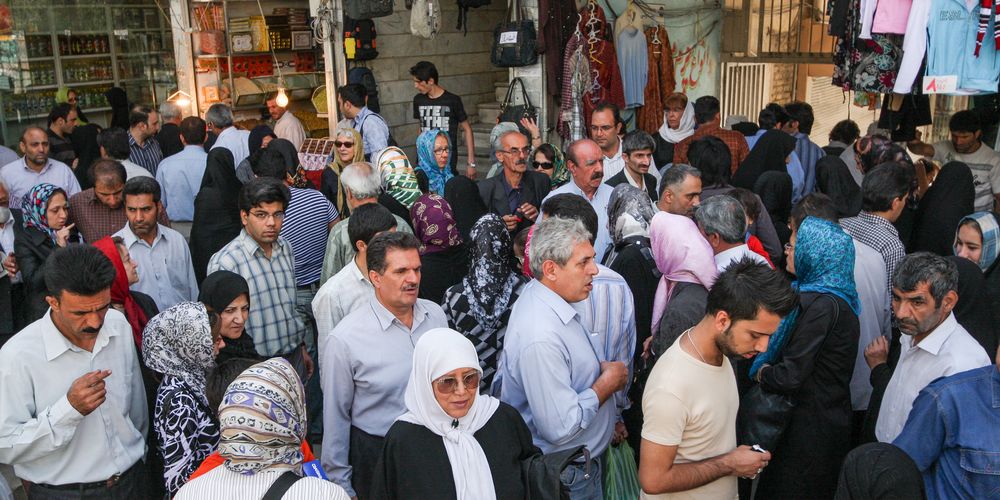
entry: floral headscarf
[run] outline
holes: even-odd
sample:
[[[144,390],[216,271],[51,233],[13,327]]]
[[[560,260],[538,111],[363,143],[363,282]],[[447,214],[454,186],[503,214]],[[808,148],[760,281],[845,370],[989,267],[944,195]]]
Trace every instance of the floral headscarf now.
[[[509,309],[512,292],[524,279],[516,270],[511,238],[502,219],[497,214],[486,214],[471,229],[470,271],[463,280],[469,304],[470,313],[481,326],[484,331],[491,334],[500,328],[500,318]]]
[[[208,404],[205,394],[206,382],[206,374],[214,367],[213,342],[207,310],[203,304],[196,302],[181,302],[153,317],[147,324],[142,337],[142,356],[147,367],[162,374],[177,377],[190,387],[202,399],[202,403]]]
[[[47,183],[42,183],[35,186],[23,196],[21,206],[24,218],[23,223],[24,229],[33,228],[48,235],[52,242],[56,243],[56,231],[49,227],[46,214],[49,202],[52,197],[55,193],[61,193],[65,198],[66,194],[63,189]]]
[[[429,193],[420,197],[413,205],[410,210],[411,220],[413,221],[414,231],[421,243],[419,251],[420,255],[424,255],[443,251],[461,245],[462,241],[451,207],[445,199],[433,193]]]
[[[409,209],[422,194],[419,189],[415,173],[405,153],[397,147],[390,146],[380,152],[375,162],[379,171],[383,190],[404,206]]]
[[[272,358],[251,367],[238,376],[228,388],[219,409],[220,433],[219,453],[225,460],[224,466],[233,472],[252,474],[267,470],[285,469],[297,471],[304,459],[301,446],[308,430],[304,388],[293,367],[283,358]]]
[[[442,131],[437,129],[423,131],[418,137],[416,141],[416,146],[418,158],[418,167],[425,172],[428,178],[430,190],[439,195],[444,195],[446,182],[454,177],[454,173],[447,161],[443,168],[438,166],[434,152],[435,141],[438,136],[444,137],[448,144],[449,155],[453,154],[452,147],[448,135]]]
[[[530,160],[533,160],[541,147],[548,145],[554,153],[552,158],[553,166],[553,170],[551,178],[551,182],[552,190],[567,183],[570,179],[570,173],[567,168],[564,156],[559,147],[550,143],[546,143],[535,149],[530,156]]]

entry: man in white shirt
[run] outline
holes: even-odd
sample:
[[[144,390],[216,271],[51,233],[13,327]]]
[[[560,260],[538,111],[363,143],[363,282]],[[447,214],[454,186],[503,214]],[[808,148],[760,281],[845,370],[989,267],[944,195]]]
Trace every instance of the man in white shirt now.
[[[25,482],[30,498],[53,499],[74,495],[80,498],[147,498],[144,462],[148,422],[146,398],[131,328],[124,315],[111,308],[110,288],[115,276],[115,269],[105,255],[90,245],[69,245],[54,251],[44,273],[50,295],[46,297],[50,308],[44,316],[26,327],[0,349],[0,458],[0,463],[12,464],[17,476]]]
[[[226,104],[219,103],[211,105],[204,116],[209,132],[217,133],[217,138],[211,149],[222,147],[227,149],[234,155],[234,165],[239,166],[249,155],[249,131],[237,129],[233,124],[234,120],[232,111]]]
[[[271,98],[266,101],[268,111],[275,124],[273,129],[276,136],[289,141],[295,146],[296,150],[300,149],[306,137],[304,127],[295,115],[287,111],[287,109],[282,107],[277,104],[276,98]]]
[[[182,301],[197,301],[198,289],[188,244],[182,235],[176,231],[157,223],[160,198],[160,187],[154,178],[140,177],[126,182],[124,190],[124,205],[128,224],[114,235],[122,238],[132,259],[138,266],[139,282],[131,286],[133,290],[147,294],[156,302],[158,309],[162,311]]]
[[[739,201],[727,195],[718,195],[703,201],[695,213],[695,219],[700,231],[712,247],[718,271],[722,272],[733,263],[747,257],[765,265],[769,265],[766,259],[752,251],[746,243],[746,219],[745,212]]]
[[[566,150],[566,157],[567,167],[572,177],[571,181],[552,191],[543,199],[543,203],[552,196],[567,193],[584,197],[596,211],[598,218],[598,231],[593,246],[596,253],[596,261],[601,262],[611,243],[610,233],[608,227],[608,204],[614,188],[604,183],[603,158],[601,150],[597,143],[589,139],[581,139],[570,144]]]
[[[935,379],[988,365],[991,360],[982,347],[957,321],[952,311],[957,302],[958,271],[954,263],[943,257],[926,252],[920,252],[906,256],[899,266],[893,279],[892,308],[902,335],[900,357],[884,394],[875,429],[876,438],[881,442],[892,442],[903,429],[915,398],[922,389]],[[866,362],[873,368],[887,361],[888,343],[880,336],[865,349]]]
[[[624,125],[618,107],[610,103],[601,103],[592,112],[589,133],[590,139],[597,143],[601,150],[604,158],[604,182],[608,181],[625,168],[625,161],[622,155],[622,132]],[[661,173],[651,158],[648,173],[652,175],[659,184]]]
[[[21,208],[21,202],[24,195],[36,185],[42,183],[48,183],[64,189],[69,197],[81,191],[79,183],[72,170],[66,164],[49,158],[49,143],[46,131],[39,127],[32,126],[25,129],[20,140],[19,147],[24,156],[19,159],[0,168],[0,177],[7,183],[11,204],[15,208]]]

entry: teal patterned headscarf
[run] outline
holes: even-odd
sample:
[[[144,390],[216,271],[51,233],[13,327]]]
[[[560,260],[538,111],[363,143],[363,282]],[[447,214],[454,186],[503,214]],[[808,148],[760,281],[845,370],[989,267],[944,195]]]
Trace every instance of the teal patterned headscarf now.
[[[434,147],[437,136],[441,136],[445,138],[449,152],[449,160],[451,154],[454,154],[450,140],[445,132],[438,129],[433,129],[422,132],[418,137],[416,141],[416,148],[418,159],[418,167],[426,173],[429,181],[429,187],[431,191],[443,197],[445,190],[445,184],[455,175],[447,161],[444,168],[439,167],[434,152]]]
[[[855,250],[853,240],[838,224],[814,217],[806,217],[798,228],[794,258],[795,270],[798,280],[792,284],[799,292],[810,292],[831,294],[844,299],[855,314],[860,314],[861,304],[857,294],[854,273]],[[795,309],[783,319],[778,329],[769,340],[767,352],[758,354],[750,370],[752,378],[764,364],[770,364],[779,357],[789,334],[794,330],[800,309]]]
[[[995,262],[1000,252],[1000,226],[995,215],[991,212],[984,211],[971,214],[962,218],[956,230],[956,238],[958,233],[958,229],[967,221],[972,221],[976,223],[982,236],[982,247],[980,260],[976,263],[984,273],[988,271]]]
[[[388,147],[379,153],[376,162],[380,177],[383,190],[403,205],[409,209],[422,194],[419,189],[415,173],[405,153],[399,147]]]

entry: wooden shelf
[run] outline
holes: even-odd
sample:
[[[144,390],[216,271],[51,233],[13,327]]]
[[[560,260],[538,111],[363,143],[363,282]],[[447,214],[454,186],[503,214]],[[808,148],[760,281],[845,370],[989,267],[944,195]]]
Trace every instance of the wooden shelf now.
[[[92,81],[80,82],[68,83],[64,85],[68,87],[90,86],[95,85],[100,85],[113,84],[116,82],[113,80],[105,80],[101,81]]]
[[[102,53],[100,54],[76,55],[60,55],[60,59],[70,60],[87,59],[97,58],[106,59],[111,59],[111,53]]]

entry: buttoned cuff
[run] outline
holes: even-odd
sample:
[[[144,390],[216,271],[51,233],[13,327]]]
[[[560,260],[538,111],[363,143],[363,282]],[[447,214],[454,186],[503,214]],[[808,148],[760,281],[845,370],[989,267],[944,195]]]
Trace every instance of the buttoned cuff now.
[[[47,409],[47,413],[49,421],[54,428],[63,428],[70,429],[74,431],[76,427],[85,417],[70,404],[66,395],[64,395]]]
[[[592,421],[595,417],[599,409],[600,404],[598,396],[594,390],[589,388],[578,394],[578,404],[581,410],[581,418],[580,427],[583,429],[587,429]]]

